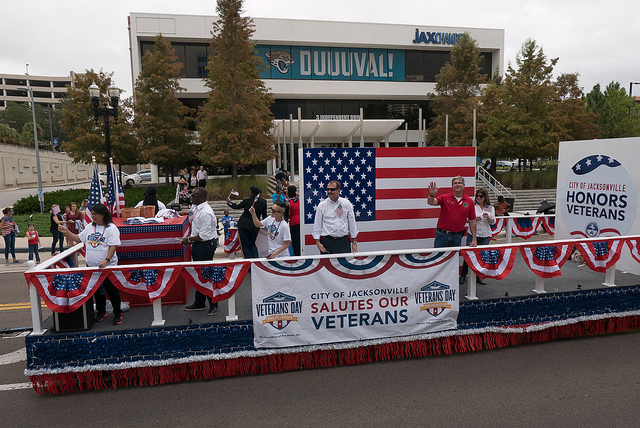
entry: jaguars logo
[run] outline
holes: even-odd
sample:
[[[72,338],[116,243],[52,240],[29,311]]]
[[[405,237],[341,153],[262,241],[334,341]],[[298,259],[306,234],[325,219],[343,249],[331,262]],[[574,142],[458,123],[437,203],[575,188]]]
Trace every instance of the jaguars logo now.
[[[286,51],[279,50],[277,51],[266,52],[265,55],[269,61],[270,64],[278,70],[281,74],[285,74],[289,72],[289,67],[295,62],[292,56]]]

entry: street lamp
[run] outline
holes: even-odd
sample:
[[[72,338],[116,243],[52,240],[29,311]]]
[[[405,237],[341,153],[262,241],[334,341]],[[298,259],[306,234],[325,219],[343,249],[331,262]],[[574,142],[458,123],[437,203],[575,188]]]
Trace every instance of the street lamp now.
[[[33,91],[32,87],[19,87],[18,89],[22,90],[26,90],[30,93],[33,124],[34,139],[35,147],[36,158],[37,168],[38,190],[38,196],[40,208],[40,213],[43,213],[44,207],[44,200],[42,184],[40,163],[39,156],[39,150],[37,132],[37,128],[35,112],[35,107]]]
[[[89,87],[89,92],[94,111],[95,124],[98,125],[99,116],[103,117],[106,152],[107,177],[107,181],[110,181],[110,168],[109,161],[111,157],[110,132],[109,129],[109,116],[113,116],[115,125],[118,123],[118,109],[120,90],[114,86],[110,86],[107,90],[107,94],[110,100],[109,102],[104,102],[104,107],[99,107],[100,99],[100,89],[95,82]]]

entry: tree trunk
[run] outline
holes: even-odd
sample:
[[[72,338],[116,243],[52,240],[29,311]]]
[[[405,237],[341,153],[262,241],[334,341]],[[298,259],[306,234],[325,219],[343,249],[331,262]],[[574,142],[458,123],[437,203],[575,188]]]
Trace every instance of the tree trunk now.
[[[238,182],[238,167],[237,163],[233,163],[232,166],[232,179],[234,186],[236,186]]]

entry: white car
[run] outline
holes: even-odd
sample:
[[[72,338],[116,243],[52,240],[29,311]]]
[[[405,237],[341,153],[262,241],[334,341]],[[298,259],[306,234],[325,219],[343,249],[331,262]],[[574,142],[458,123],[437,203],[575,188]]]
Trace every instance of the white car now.
[[[139,176],[142,182],[148,181],[151,181],[151,169],[143,169],[131,175]]]
[[[140,176],[134,174],[130,175],[126,174],[121,174],[120,181],[121,185],[125,184],[132,185],[136,183],[140,183],[142,181]],[[105,186],[107,182],[107,172],[100,172],[98,175],[102,186]]]

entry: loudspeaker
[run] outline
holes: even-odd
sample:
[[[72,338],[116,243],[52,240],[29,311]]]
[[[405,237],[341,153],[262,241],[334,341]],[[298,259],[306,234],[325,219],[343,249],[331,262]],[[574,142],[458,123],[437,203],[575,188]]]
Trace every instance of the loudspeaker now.
[[[68,313],[60,313],[54,312],[54,327],[57,332],[87,330],[91,328],[94,322],[94,313],[93,298],[91,298],[79,308],[72,312]]]

